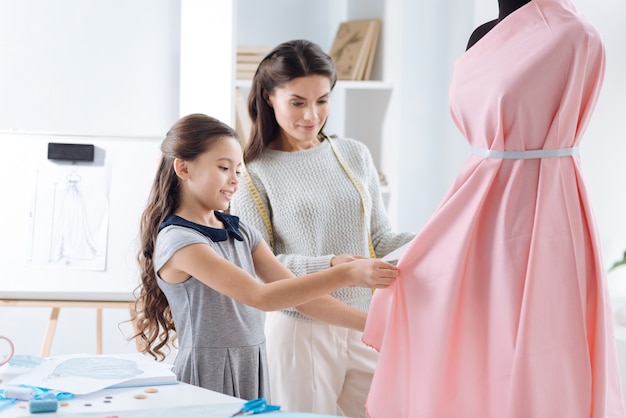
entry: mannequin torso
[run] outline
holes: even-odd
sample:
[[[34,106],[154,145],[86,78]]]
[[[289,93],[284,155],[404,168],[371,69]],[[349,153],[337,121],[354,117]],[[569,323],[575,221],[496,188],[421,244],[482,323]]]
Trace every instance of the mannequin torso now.
[[[513,12],[532,0],[498,0],[499,8],[499,14],[498,18],[483,24],[476,28],[471,35],[467,45],[466,50],[472,46],[494,27],[506,17]]]

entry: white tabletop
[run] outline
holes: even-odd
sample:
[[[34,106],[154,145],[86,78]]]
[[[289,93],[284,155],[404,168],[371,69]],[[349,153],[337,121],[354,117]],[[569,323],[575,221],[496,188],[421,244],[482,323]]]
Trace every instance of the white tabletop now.
[[[101,390],[90,394],[77,396],[67,401],[64,407],[60,403],[56,413],[43,413],[31,414],[28,409],[28,401],[21,401],[1,411],[0,418],[35,417],[55,416],[59,418],[97,417],[101,418],[176,417],[187,418],[204,417],[226,418],[237,412],[243,403],[243,400],[183,383],[143,387],[133,387]]]

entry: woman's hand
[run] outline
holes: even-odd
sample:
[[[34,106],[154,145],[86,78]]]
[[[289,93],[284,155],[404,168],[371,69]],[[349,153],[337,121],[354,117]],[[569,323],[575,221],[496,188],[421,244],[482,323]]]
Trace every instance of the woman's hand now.
[[[330,266],[332,267],[340,264],[354,261],[360,259],[365,259],[365,257],[357,255],[347,254],[342,254],[333,257],[330,262]]]
[[[362,258],[342,265],[341,268],[348,268],[348,276],[353,286],[367,287],[372,288],[384,288],[394,283],[399,274],[399,269],[395,266],[379,259],[370,259]]]

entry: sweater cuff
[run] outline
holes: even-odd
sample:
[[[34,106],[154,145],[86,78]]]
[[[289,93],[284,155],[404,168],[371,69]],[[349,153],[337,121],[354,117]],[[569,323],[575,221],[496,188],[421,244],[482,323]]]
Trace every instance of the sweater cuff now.
[[[330,268],[331,259],[336,255],[332,254],[327,256],[316,257],[310,260],[309,265],[309,273],[321,271]]]

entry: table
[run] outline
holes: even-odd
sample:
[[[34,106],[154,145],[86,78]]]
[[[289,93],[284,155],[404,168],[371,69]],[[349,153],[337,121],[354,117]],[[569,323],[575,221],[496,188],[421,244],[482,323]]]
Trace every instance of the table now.
[[[20,401],[6,409],[0,411],[0,418],[46,417],[65,418],[170,418],[174,417],[191,418],[229,418],[240,409],[245,401],[241,399],[183,383],[143,387],[131,387],[100,390],[91,394],[77,396],[67,402],[66,406],[59,406],[56,412],[31,414],[28,409],[26,401]],[[259,415],[265,418],[332,418],[336,416],[314,414],[308,413],[291,413],[281,411]]]
[[[25,307],[52,308],[40,353],[40,357],[48,357],[50,352],[61,308],[91,308],[96,309],[96,354],[102,354],[102,309],[128,309],[132,316],[134,311],[132,295],[126,292],[103,294],[82,293],[78,294],[68,293],[59,294],[52,298],[50,293],[15,292],[3,291],[0,295],[0,307]]]

